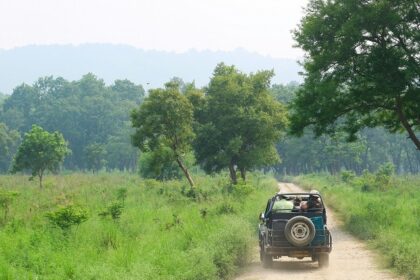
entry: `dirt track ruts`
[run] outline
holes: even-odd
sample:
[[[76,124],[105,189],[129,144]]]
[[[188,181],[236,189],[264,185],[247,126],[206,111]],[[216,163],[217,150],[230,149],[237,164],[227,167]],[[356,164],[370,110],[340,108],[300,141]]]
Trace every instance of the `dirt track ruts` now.
[[[387,270],[381,269],[373,252],[367,249],[366,245],[342,230],[339,222],[332,211],[328,210],[328,219],[327,224],[332,234],[333,240],[333,249],[330,255],[330,264],[328,268],[319,269],[316,263],[311,262],[309,258],[304,258],[302,261],[294,258],[283,257],[279,260],[275,260],[272,268],[268,269],[262,268],[259,259],[257,248],[253,262],[240,273],[236,280],[260,280],[289,279],[298,280],[305,279],[316,280],[320,279],[331,280],[343,280],[347,279],[351,280],[378,279],[404,279],[401,277],[397,277]],[[289,183],[279,183],[280,190],[286,192],[299,192],[303,191],[300,187]]]

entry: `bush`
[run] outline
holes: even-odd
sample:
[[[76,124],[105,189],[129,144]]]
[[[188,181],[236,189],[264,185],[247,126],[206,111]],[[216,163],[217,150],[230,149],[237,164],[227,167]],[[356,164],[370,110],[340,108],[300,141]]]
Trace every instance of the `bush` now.
[[[356,176],[356,174],[352,171],[345,170],[341,171],[340,175],[341,179],[343,182],[348,183],[352,181]]]
[[[59,227],[64,230],[68,230],[72,225],[78,225],[87,220],[88,216],[87,211],[80,207],[69,205],[70,206],[61,207],[60,209],[47,213],[46,216],[50,221],[53,224]]]
[[[119,202],[114,202],[106,208],[106,209],[99,213],[99,216],[105,217],[110,215],[113,220],[118,220],[120,217],[122,213],[122,211],[124,207],[123,203],[118,201]]]
[[[361,190],[364,192],[383,191],[387,191],[391,189],[392,185],[392,180],[394,173],[394,167],[390,162],[380,166],[377,172],[373,174],[366,170],[364,171],[362,177],[361,175],[360,182]]]
[[[229,201],[223,201],[222,203],[218,205],[217,210],[217,214],[221,215],[228,214],[232,214],[236,213],[236,211],[235,207],[233,203]]]
[[[121,188],[117,189],[117,199],[123,203],[121,204],[124,204],[125,200],[127,197],[127,189],[125,188]]]
[[[394,175],[395,169],[394,165],[391,163],[387,163],[385,164],[380,166],[378,170],[375,175],[376,175],[376,181],[379,186],[379,189],[384,190],[390,189],[389,188],[391,184],[392,176]]]
[[[232,185],[232,192],[234,196],[242,198],[241,197],[249,196],[248,195],[253,192],[254,188],[252,185],[246,183],[246,182],[240,181],[242,182],[238,182],[236,185]]]
[[[9,191],[0,191],[0,206],[3,210],[3,221],[4,223],[7,221],[9,212],[10,210],[10,206],[12,202],[18,195],[18,193],[17,192]]]

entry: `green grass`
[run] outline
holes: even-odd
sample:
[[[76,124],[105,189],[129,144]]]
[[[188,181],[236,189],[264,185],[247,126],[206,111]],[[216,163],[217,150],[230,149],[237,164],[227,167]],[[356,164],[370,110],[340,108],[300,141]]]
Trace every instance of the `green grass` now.
[[[159,182],[152,180],[142,180],[137,175],[123,174],[104,174],[100,175],[71,174],[62,176],[48,176],[43,190],[37,188],[37,182],[29,182],[25,176],[0,176],[0,190],[3,194],[8,191],[19,192],[11,198],[8,213],[4,216],[4,207],[0,209],[0,279],[230,279],[238,267],[246,263],[256,243],[256,227],[258,214],[264,207],[267,198],[277,190],[275,180],[258,174],[253,174],[247,185],[241,184],[233,188],[229,184],[227,176],[203,176],[195,178],[199,190],[192,194],[184,181]],[[87,210],[88,218],[85,222],[63,230],[50,222],[46,215],[68,204]],[[113,204],[123,202],[118,197],[122,189],[128,190],[119,220],[101,216]]]
[[[346,228],[360,238],[366,240],[381,252],[389,266],[411,279],[420,279],[420,176],[392,176],[388,182],[375,186],[375,181],[371,178],[379,178],[371,174],[365,174],[361,177],[347,178],[347,176],[334,176],[314,174],[310,175],[299,176],[294,179],[300,185],[308,189],[317,189],[325,196],[328,204],[334,208],[342,217]]]

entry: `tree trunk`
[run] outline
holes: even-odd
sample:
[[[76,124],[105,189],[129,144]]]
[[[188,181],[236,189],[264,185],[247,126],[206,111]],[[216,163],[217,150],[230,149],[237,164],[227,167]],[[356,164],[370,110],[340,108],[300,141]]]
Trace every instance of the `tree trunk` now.
[[[41,171],[40,170],[38,174],[39,180],[39,184],[41,190],[43,187],[42,182],[43,176],[43,172],[45,171],[42,170]]]
[[[194,182],[187,168],[183,163],[180,157],[178,155],[176,158],[176,162],[177,162],[180,168],[181,168],[189,183],[192,188],[194,187]]]
[[[402,106],[400,97],[398,96],[396,99],[396,111],[399,118],[403,126],[406,130],[408,133],[409,137],[415,145],[420,152],[420,141],[412,129],[412,127],[409,123],[402,109]]]
[[[230,176],[231,178],[232,183],[236,185],[237,183],[237,179],[236,172],[234,168],[234,164],[231,162],[229,165]]]
[[[245,168],[240,168],[241,178],[244,180],[242,181],[246,181],[246,172]]]

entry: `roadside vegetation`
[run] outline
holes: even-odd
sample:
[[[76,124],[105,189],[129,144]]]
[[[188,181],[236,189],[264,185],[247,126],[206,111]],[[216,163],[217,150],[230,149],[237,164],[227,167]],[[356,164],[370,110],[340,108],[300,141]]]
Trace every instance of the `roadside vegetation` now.
[[[384,165],[375,173],[366,172],[360,176],[356,176],[353,172],[343,171],[338,175],[314,174],[297,176],[293,179],[302,186],[308,189],[318,189],[326,198],[327,204],[339,213],[347,230],[364,240],[368,240],[371,245],[379,250],[383,256],[387,265],[393,268],[410,279],[420,279],[420,241],[419,237],[420,227],[420,192],[419,188],[420,182],[420,175],[393,176],[391,165]]]
[[[255,173],[250,174],[247,185],[239,181],[237,185],[232,185],[227,174],[215,176],[195,176],[196,189],[191,189],[186,181],[160,181],[145,179],[125,173],[103,174],[96,175],[78,174],[45,177],[43,190],[37,187],[37,182],[27,180],[27,176],[0,176],[0,207],[0,279],[230,279],[239,266],[246,263],[256,243],[255,228],[258,213],[268,197],[276,191],[276,181],[270,177]]]

